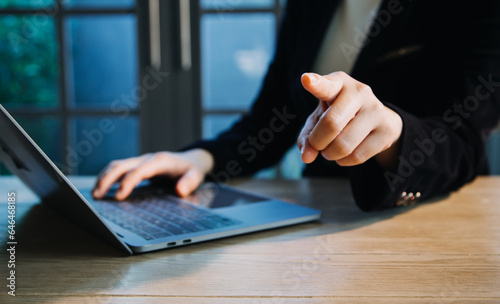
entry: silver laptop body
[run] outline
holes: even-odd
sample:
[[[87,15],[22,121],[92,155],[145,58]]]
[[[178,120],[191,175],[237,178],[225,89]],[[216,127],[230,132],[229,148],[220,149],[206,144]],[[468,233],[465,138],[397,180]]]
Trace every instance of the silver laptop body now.
[[[31,190],[41,198],[43,204],[47,205],[56,212],[121,250],[130,254],[180,246],[225,237],[295,224],[319,219],[321,212],[317,210],[292,204],[268,197],[247,193],[228,186],[213,184],[203,184],[188,201],[182,200],[166,191],[150,186],[155,191],[146,191],[124,202],[118,202],[110,200],[94,201],[90,194],[90,189],[77,189],[0,104],[0,160],[12,173],[17,175]]]

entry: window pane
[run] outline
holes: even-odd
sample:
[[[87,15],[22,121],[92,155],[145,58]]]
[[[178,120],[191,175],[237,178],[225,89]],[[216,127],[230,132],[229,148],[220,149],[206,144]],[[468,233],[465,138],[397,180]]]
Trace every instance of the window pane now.
[[[137,107],[137,96],[141,97],[141,90],[136,90],[137,78],[137,52],[136,17],[132,15],[109,16],[82,16],[69,18],[65,25],[68,33],[67,40],[67,47],[69,56],[67,73],[69,81],[68,86],[70,100],[75,107],[91,107],[110,108],[113,101],[126,99],[128,105],[132,108]]]
[[[34,9],[39,9],[49,7],[54,5],[56,1],[52,0],[0,0],[0,9],[5,8],[18,8],[27,9],[25,8]]]
[[[53,19],[43,15],[37,16],[22,15],[18,16],[7,15],[0,17],[0,94],[2,104],[7,105],[11,108],[18,105],[49,107],[58,105],[58,87],[59,67],[55,25]]]
[[[69,7],[83,7],[87,8],[91,7],[102,8],[130,8],[134,6],[135,4],[135,0],[67,0],[66,2],[66,6]]]
[[[203,139],[211,139],[217,136],[218,134],[232,126],[242,115],[236,114],[210,114],[204,116],[203,121]],[[261,170],[254,175],[255,178],[277,178],[277,169],[273,167],[271,168]]]
[[[124,119],[104,117],[84,117],[75,119],[73,133],[73,142],[72,147],[66,149],[69,154],[69,160],[68,165],[73,173],[94,175],[100,172],[107,163],[112,160],[134,156],[138,155],[138,147],[139,143],[138,132],[138,119],[134,116],[130,116]]]
[[[200,6],[204,9],[222,10],[220,12],[229,12],[234,9],[255,8],[271,8],[274,4],[274,0],[200,0]]]
[[[210,139],[215,137],[221,132],[229,128],[239,119],[241,115],[235,114],[224,115],[222,114],[213,114],[209,115],[205,115],[203,119],[203,139]]]
[[[63,134],[62,135],[61,121],[53,116],[29,117],[15,115],[15,119],[52,161],[61,168],[60,164],[62,163],[63,158],[61,154],[62,148],[61,146]],[[1,174],[6,174],[9,172],[4,168],[0,168]]]
[[[247,109],[257,94],[274,50],[275,28],[275,18],[273,14],[257,14],[228,14],[221,18],[214,14],[204,15],[201,22],[202,44],[201,48],[202,64],[202,93],[203,105],[205,109]]]

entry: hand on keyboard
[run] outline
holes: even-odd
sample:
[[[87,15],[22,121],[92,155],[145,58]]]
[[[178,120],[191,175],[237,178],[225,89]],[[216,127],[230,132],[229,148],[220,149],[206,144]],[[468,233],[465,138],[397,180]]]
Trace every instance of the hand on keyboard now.
[[[143,180],[158,176],[165,176],[177,180],[176,189],[177,194],[183,197],[188,195],[197,188],[204,179],[206,174],[212,170],[214,163],[212,155],[206,150],[198,149],[175,153],[167,152],[162,152],[147,154],[137,157],[113,161],[105,167],[99,175],[92,194],[95,199],[102,199],[114,183],[120,183],[119,188],[115,195],[115,199],[120,200],[127,198],[134,188]]]

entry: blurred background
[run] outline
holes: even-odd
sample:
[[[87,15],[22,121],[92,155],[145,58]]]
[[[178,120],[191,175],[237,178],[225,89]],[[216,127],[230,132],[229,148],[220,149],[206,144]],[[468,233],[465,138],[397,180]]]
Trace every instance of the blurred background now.
[[[67,174],[95,175],[111,160],[133,156],[146,152],[162,150],[176,150],[198,138],[211,138],[230,125],[242,114],[246,112],[259,90],[268,65],[274,53],[275,39],[286,0],[153,0],[145,1],[123,0],[0,0],[0,103],[7,108],[52,160]],[[300,178],[302,166],[298,150],[294,146],[281,163],[256,174],[262,178]],[[500,174],[500,135],[496,132],[487,145],[493,174]],[[5,168],[0,167],[0,174],[9,174]]]

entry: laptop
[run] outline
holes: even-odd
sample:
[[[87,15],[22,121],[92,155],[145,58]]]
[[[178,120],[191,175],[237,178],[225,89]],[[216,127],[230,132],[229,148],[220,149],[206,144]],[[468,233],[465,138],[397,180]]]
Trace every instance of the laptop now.
[[[32,191],[40,197],[42,202],[56,212],[129,255],[191,244],[205,241],[311,221],[319,219],[321,215],[320,211],[261,195],[245,192],[230,186],[212,183],[202,184],[189,199],[180,199],[161,183],[152,181],[137,188],[128,200],[115,202],[111,199],[94,200],[91,195],[91,189],[77,189],[37,145],[0,103],[0,160],[10,172],[17,175]]]

